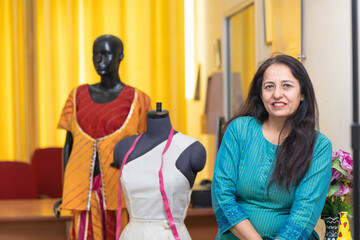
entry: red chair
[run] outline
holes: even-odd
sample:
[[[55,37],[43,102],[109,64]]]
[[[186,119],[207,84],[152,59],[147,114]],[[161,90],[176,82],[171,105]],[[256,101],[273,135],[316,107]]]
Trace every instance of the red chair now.
[[[31,165],[35,176],[35,180],[37,187],[38,192],[39,196],[44,195],[51,198],[60,198],[62,195],[62,148],[58,147],[54,147],[50,148],[40,148],[35,150],[31,161]]]
[[[37,191],[34,176],[31,168],[28,163],[11,161],[0,161],[0,199],[29,199],[37,197]]]

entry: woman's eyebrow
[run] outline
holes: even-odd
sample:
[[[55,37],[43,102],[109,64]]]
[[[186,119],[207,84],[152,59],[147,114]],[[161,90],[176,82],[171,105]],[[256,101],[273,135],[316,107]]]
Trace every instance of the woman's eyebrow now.
[[[290,80],[283,80],[280,82],[284,83],[282,82],[291,82],[292,83],[294,81]]]
[[[268,80],[267,80],[263,82],[263,84],[272,83],[274,83],[274,81]]]

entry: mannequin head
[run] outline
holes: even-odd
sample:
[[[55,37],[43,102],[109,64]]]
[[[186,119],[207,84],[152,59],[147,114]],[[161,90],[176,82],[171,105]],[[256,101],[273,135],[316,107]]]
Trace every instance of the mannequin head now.
[[[112,35],[102,35],[95,40],[93,46],[93,63],[95,68],[97,72],[100,76],[111,75],[114,73],[118,74],[119,65],[123,57],[123,45],[122,41],[118,38]]]

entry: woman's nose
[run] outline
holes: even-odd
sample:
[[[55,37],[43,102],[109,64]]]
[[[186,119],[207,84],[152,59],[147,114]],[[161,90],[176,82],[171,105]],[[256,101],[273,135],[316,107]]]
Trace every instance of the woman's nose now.
[[[274,92],[273,94],[274,98],[281,98],[283,94],[283,89],[282,91],[281,87],[275,87]]]

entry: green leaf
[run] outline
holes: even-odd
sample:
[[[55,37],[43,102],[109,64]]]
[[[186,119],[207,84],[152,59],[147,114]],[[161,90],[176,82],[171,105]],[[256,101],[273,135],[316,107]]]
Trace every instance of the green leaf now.
[[[331,196],[341,188],[340,184],[336,184],[332,185],[329,187],[328,194],[329,198]]]
[[[338,157],[334,159],[332,163],[333,165],[336,164],[340,165],[340,161]]]
[[[343,169],[342,168],[340,162],[341,161],[334,161],[332,167],[333,168],[334,168],[346,176],[349,176],[348,172]]]
[[[332,216],[330,217],[334,217],[338,216],[338,210],[336,206],[330,199],[326,199],[326,201],[324,207],[322,211],[321,216],[325,217]]]
[[[332,197],[327,197],[325,203],[324,207],[321,214],[322,217],[326,217],[330,216],[333,217],[339,216],[338,215],[341,211],[345,211],[349,213],[349,218],[353,217],[352,216],[352,214],[351,210],[352,206],[351,205],[347,203],[342,201],[340,197],[334,196]]]

